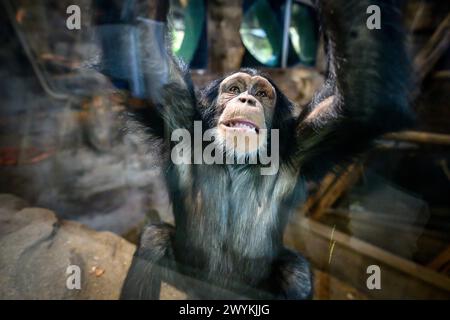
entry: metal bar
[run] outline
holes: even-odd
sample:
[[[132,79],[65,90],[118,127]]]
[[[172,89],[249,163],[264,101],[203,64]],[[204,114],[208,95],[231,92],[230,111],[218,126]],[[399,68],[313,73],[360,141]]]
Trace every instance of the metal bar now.
[[[282,49],[282,56],[281,65],[282,69],[287,67],[287,63],[289,47],[289,29],[291,22],[292,0],[286,0],[284,16],[283,36]]]

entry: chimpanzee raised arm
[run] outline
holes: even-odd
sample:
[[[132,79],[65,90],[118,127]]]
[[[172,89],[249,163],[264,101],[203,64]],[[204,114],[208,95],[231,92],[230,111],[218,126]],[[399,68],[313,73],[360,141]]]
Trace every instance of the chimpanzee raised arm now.
[[[106,75],[119,87],[128,89],[130,94],[127,104],[131,116],[141,123],[146,132],[157,138],[170,138],[170,134],[174,129],[183,128],[192,129],[194,120],[201,120],[196,108],[196,98],[187,66],[172,55],[169,49],[166,20],[169,7],[169,1],[136,1],[132,0],[114,1],[94,0],[94,7],[96,14],[94,33],[102,49],[102,58],[98,68]],[[147,18],[151,11],[152,19]]]
[[[320,174],[338,163],[346,160],[367,148],[372,140],[381,134],[402,129],[412,124],[413,117],[409,107],[409,94],[411,86],[409,57],[405,47],[405,34],[402,26],[401,1],[391,0],[344,0],[324,0],[319,3],[321,24],[324,32],[329,65],[327,80],[310,104],[299,117],[297,130],[298,152],[297,156],[300,161],[305,176]],[[369,17],[367,8],[374,5],[380,9],[381,29],[369,29],[366,22]]]

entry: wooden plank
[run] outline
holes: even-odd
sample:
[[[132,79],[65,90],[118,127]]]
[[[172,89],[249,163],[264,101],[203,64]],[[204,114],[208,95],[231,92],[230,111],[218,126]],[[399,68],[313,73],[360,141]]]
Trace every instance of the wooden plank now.
[[[447,246],[450,241],[449,234],[436,232],[412,226],[411,222],[407,223],[399,223],[379,220],[377,216],[373,216],[361,217],[365,214],[362,211],[350,217],[337,215],[328,211],[322,220],[319,221],[342,232],[374,245],[387,251],[406,259],[411,260],[421,265],[425,265]],[[392,240],[394,234],[395,236],[395,241]]]
[[[403,131],[401,132],[389,133],[383,136],[383,138],[391,140],[402,141],[431,144],[450,145],[450,135],[446,134],[441,134],[425,132],[413,131]]]
[[[320,200],[327,192],[331,186],[336,180],[337,178],[336,174],[335,174],[331,172],[325,175],[325,176],[320,183],[318,190],[316,192],[309,196],[305,203],[301,208],[302,212],[304,212],[308,216],[311,212],[312,208],[318,204]]]
[[[448,14],[445,19],[441,22],[436,30],[433,34],[428,42],[416,56],[414,60],[417,76],[421,82],[426,76],[433,68],[440,58],[447,50],[450,45],[450,14]]]
[[[343,282],[327,273],[321,271],[315,268],[313,277],[314,283],[314,289],[315,287],[313,298],[315,300],[367,300],[367,296],[363,294],[351,286],[347,283]]]
[[[319,194],[318,197],[320,198],[314,206],[314,207],[310,209],[310,216],[314,219],[318,220],[325,214],[327,209],[331,207],[339,198],[341,195],[357,182],[362,172],[360,164],[350,164],[347,168],[338,178],[333,181],[331,185],[327,189],[325,194]],[[324,181],[324,185],[330,182],[328,181]]]
[[[335,230],[332,240],[330,237],[333,229],[306,217],[298,217],[288,227],[286,234],[286,243],[294,247],[305,255],[312,262],[314,266],[348,283],[364,293],[369,297],[379,299],[450,299],[450,279],[428,268],[402,258],[368,243]],[[366,271],[369,265],[379,265],[381,270],[381,290],[369,290],[366,285],[368,275]],[[329,261],[330,248],[334,248],[332,257]],[[333,241],[334,245],[330,246]]]
[[[428,265],[428,267],[433,269],[439,272],[445,272],[448,270],[450,263],[450,246],[447,247],[447,248],[431,261]]]
[[[373,212],[365,210],[356,212],[349,210],[331,208],[326,210],[326,213],[343,219],[347,218],[361,222],[361,223],[370,224],[375,227],[392,229],[396,232],[421,234],[427,237],[438,239],[446,242],[450,240],[450,234],[438,231],[430,230],[426,229],[426,228],[413,225],[411,221],[404,219],[400,216],[394,216],[377,212]]]
[[[440,71],[436,71],[433,75],[433,79],[446,80],[450,79],[450,70],[438,70]]]

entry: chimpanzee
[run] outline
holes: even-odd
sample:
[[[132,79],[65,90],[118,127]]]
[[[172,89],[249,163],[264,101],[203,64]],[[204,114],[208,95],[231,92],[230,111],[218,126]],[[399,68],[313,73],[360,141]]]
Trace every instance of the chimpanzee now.
[[[161,155],[165,160],[163,169],[173,209],[176,224],[151,224],[144,229],[121,293],[123,299],[159,299],[161,280],[185,289],[194,298],[251,298],[300,299],[311,298],[313,291],[311,270],[306,258],[283,246],[283,233],[289,217],[305,197],[305,180],[319,178],[324,172],[352,159],[367,148],[373,139],[383,133],[404,128],[412,122],[408,106],[410,83],[410,65],[404,42],[400,5],[394,0],[325,0],[317,3],[317,10],[324,37],[328,63],[327,79],[308,105],[295,117],[292,103],[267,76],[253,69],[243,69],[215,81],[199,93],[195,91],[187,68],[166,50],[165,37],[156,31],[160,22],[137,18],[132,21],[138,45],[142,89],[129,102],[130,112],[153,138],[160,139]],[[366,26],[368,5],[377,5],[381,10],[381,29],[370,29]],[[215,162],[199,161],[197,157],[205,154],[206,148]],[[271,155],[272,163],[262,161],[264,152]],[[199,133],[203,139],[187,139],[185,134],[194,136]]]

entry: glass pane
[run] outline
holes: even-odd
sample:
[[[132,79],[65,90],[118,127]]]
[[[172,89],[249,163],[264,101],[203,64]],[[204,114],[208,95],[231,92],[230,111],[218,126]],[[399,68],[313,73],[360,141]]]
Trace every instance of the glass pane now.
[[[172,49],[175,54],[187,63],[191,62],[197,49],[204,25],[205,15],[204,0],[171,0],[170,7],[169,22],[171,27],[172,43]]]
[[[170,21],[172,26],[171,30],[172,38],[172,49],[176,54],[180,50],[182,43],[184,39],[186,26],[185,25],[185,10],[187,5],[187,1],[180,1],[172,0],[170,6]]]
[[[268,66],[275,66],[279,63],[279,59],[281,50],[281,41],[282,29],[275,17],[271,8],[266,0],[258,0],[251,6],[244,16],[240,31],[241,36],[243,43],[246,48],[259,62]]]
[[[292,7],[292,15],[291,24],[289,30],[290,39],[295,52],[300,60],[301,64],[311,65],[315,64],[317,45],[317,28],[315,19],[315,15],[312,9],[304,5],[294,3]]]

